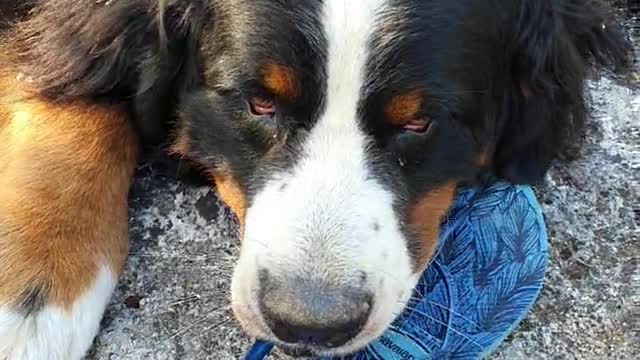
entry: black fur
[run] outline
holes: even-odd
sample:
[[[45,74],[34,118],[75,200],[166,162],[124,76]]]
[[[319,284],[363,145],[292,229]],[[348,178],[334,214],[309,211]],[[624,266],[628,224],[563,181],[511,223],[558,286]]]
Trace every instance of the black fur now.
[[[0,30],[8,27],[26,15],[32,4],[31,5],[32,0],[19,0],[15,1],[0,1]]]
[[[42,284],[40,285],[34,285],[28,288],[20,297],[16,307],[17,311],[21,313],[26,316],[32,314],[37,313],[43,309],[47,303],[50,293],[49,286]]]
[[[505,43],[506,55],[505,67],[513,77],[512,88],[506,86],[502,89],[508,91],[501,96],[507,103],[501,106],[508,111],[498,113],[498,124],[499,138],[496,145],[495,168],[498,175],[517,183],[530,183],[542,180],[552,161],[567,147],[578,141],[588,112],[584,90],[585,80],[591,73],[592,65],[617,71],[625,70],[630,64],[630,47],[621,30],[610,17],[609,9],[600,2],[588,0],[552,1],[526,1],[514,2],[519,13],[510,27],[516,31]],[[519,84],[530,94],[524,97],[513,85]]]
[[[53,101],[67,101],[81,98],[102,101],[129,101],[137,123],[143,137],[155,140],[165,135],[166,114],[171,112],[179,88],[197,80],[189,70],[193,68],[195,59],[188,55],[193,54],[200,25],[207,13],[206,1],[156,0],[135,0],[131,1],[115,0],[50,0],[39,1],[27,20],[16,27],[12,49],[18,54],[19,70],[25,74],[36,91],[42,96]]]

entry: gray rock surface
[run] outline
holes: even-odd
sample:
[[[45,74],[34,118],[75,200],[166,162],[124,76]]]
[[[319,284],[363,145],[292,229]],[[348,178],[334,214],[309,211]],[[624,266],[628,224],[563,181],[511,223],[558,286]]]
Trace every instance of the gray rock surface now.
[[[640,359],[640,124],[640,93],[604,77],[589,84],[595,112],[586,134],[584,147],[578,160],[552,168],[545,185],[536,188],[546,219],[550,238],[551,256],[545,288],[532,312],[491,358],[496,359]],[[154,163],[141,166],[131,197],[132,253],[104,321],[103,328],[89,360],[122,359],[140,360],[171,359],[240,359],[249,342],[233,318],[229,308],[229,292],[230,276],[239,245],[235,237],[236,227],[229,212],[209,188],[180,183],[173,175],[177,169]],[[285,358],[276,353],[272,359]]]
[[[551,172],[545,185],[536,189],[543,209],[550,237],[551,260],[548,267],[546,284],[532,314],[522,322],[516,332],[499,350],[493,359],[640,359],[640,319],[638,309],[640,302],[640,205],[640,92],[616,85],[606,78],[591,84],[595,110],[581,158],[569,164],[555,167]]]

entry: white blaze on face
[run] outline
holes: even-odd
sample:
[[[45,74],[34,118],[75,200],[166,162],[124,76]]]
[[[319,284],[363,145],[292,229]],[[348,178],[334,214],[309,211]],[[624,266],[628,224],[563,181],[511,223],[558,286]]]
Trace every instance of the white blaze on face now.
[[[394,196],[374,175],[367,161],[367,138],[360,128],[358,109],[361,100],[369,51],[369,41],[376,28],[377,15],[386,5],[386,0],[325,0],[322,18],[328,43],[327,83],[325,107],[303,146],[298,162],[288,172],[276,175],[256,196],[247,213],[245,233],[240,260],[236,272],[233,300],[249,312],[257,311],[254,296],[258,269],[267,269],[272,276],[289,276],[308,277],[338,284],[358,286],[358,282],[365,274],[367,286],[374,295],[374,307],[366,329],[367,337],[359,337],[350,347],[362,345],[381,333],[402,308],[416,280],[412,270],[410,255],[396,215],[393,210]]]

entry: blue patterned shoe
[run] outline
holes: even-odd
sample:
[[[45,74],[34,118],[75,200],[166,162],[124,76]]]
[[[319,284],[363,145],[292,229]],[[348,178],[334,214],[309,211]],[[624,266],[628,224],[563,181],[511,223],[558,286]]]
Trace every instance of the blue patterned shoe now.
[[[415,290],[414,299],[386,333],[359,353],[345,358],[351,360],[382,360],[479,359],[493,351],[526,315],[538,296],[543,282],[547,260],[547,234],[538,202],[530,188],[494,182],[489,188],[460,190],[442,227],[438,250],[432,263],[424,273]],[[259,356],[248,354],[247,359],[261,359],[271,349],[269,344],[259,343],[253,348]]]

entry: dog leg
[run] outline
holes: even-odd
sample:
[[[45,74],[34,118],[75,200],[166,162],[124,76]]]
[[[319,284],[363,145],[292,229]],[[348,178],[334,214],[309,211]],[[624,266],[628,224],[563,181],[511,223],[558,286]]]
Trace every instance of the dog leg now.
[[[136,142],[123,110],[115,106],[101,106],[86,104],[54,105],[43,102],[10,100],[0,94],[0,360],[79,360],[85,355],[98,331],[102,317],[124,263],[128,248],[128,213],[127,196],[136,160]]]

